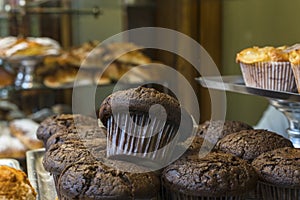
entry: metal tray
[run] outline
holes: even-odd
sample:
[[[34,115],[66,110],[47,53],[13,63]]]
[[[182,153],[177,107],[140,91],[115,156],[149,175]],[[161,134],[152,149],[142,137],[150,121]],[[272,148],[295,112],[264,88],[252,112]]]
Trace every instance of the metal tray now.
[[[42,160],[45,152],[44,148],[40,149],[28,151],[27,151],[26,155],[27,163],[27,168],[28,178],[30,182],[36,191],[37,193],[37,200],[55,200],[56,196],[55,184],[54,183],[53,178],[50,174],[49,172],[45,171],[45,170],[42,164]]]
[[[15,160],[16,159],[2,158],[4,159],[0,159],[0,165],[4,165],[15,168],[16,169],[22,170],[21,169],[19,161]]]
[[[285,92],[269,90],[245,86],[245,84],[242,76],[212,76],[208,77],[202,77],[196,78],[196,82],[197,81],[204,87],[213,89],[222,90],[240,93],[260,96],[268,98],[284,100],[296,102],[300,102],[300,94],[296,93],[289,92]]]

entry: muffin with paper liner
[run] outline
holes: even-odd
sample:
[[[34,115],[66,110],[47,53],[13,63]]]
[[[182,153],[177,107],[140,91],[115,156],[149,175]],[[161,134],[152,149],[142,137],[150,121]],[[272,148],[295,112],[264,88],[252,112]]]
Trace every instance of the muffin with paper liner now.
[[[181,121],[192,122],[190,116],[182,112],[179,101],[175,98],[165,93],[159,91],[153,88],[139,87],[118,91],[113,93],[104,100],[100,107],[99,113],[99,117],[102,122],[107,128],[107,153],[108,157],[113,157],[119,159],[127,159],[139,162],[153,164],[154,167],[168,162],[171,158],[175,145],[173,145],[178,139],[177,134],[182,126]]]
[[[259,156],[253,160],[252,165],[259,177],[259,181],[257,190],[261,200],[299,200],[300,198],[300,149],[295,148],[291,147],[283,147],[285,148],[280,148],[270,151],[264,153]]]
[[[236,57],[236,62],[240,64],[241,71],[245,82],[246,86],[264,89],[271,90],[279,91],[292,92],[296,90],[296,83],[295,79],[289,59],[289,54],[288,47],[286,46],[275,47],[271,46],[259,47],[255,46],[250,48],[247,48],[238,53]]]

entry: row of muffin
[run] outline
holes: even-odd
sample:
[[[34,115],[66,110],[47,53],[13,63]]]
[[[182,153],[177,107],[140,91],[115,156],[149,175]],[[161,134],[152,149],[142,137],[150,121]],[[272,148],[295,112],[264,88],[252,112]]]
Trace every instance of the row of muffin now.
[[[54,179],[57,194],[59,200],[85,199],[156,199],[160,192],[160,180],[156,173],[146,171],[143,167],[127,162],[123,162],[106,158],[106,129],[97,125],[97,120],[89,117],[77,114],[62,114],[50,117],[43,121],[37,131],[37,136],[44,142],[46,150],[43,161],[44,168],[52,174]],[[145,173],[133,173],[129,171],[145,171]]]
[[[179,137],[177,149],[182,148],[186,152],[178,160],[165,166],[163,171],[154,172],[142,166],[127,162],[111,159],[137,156],[138,160],[144,158],[148,160],[160,161],[172,152],[168,149],[151,157],[146,154],[158,150],[175,138],[174,134],[178,121],[178,103],[172,98],[153,89],[137,88],[119,92],[108,97],[101,106],[99,116],[107,129],[99,128],[96,120],[79,115],[67,115],[55,116],[42,122],[37,132],[38,138],[43,139],[47,150],[44,159],[44,168],[54,175],[57,189],[60,199],[103,199],[107,198],[126,199],[157,199],[160,195],[160,184],[163,184],[163,199],[187,199],[216,198],[244,198],[250,190],[255,188],[260,170],[250,163],[252,159],[257,159],[265,153],[286,146],[288,150],[280,150],[290,152],[295,157],[289,164],[299,168],[299,151],[293,148],[290,141],[274,133],[263,130],[253,130],[251,126],[240,122],[225,122],[224,127],[222,121],[204,123],[199,128],[196,135],[184,141]],[[159,98],[159,103],[164,106],[167,117],[166,125],[159,132],[159,137],[146,137],[136,138],[137,134],[148,136],[143,127],[151,122],[159,120],[162,112],[158,107],[155,113],[159,113],[158,117],[149,119],[143,115],[150,108],[153,103],[157,103]],[[130,116],[137,125],[145,125],[140,128],[131,124],[128,120],[129,117],[124,114],[124,104],[129,105]],[[296,182],[295,191],[299,193],[299,176],[295,175]],[[117,107],[116,119],[112,117],[113,105]],[[210,148],[215,141],[219,141],[211,153]],[[124,126],[125,130],[120,128],[120,123]],[[132,101],[125,102],[125,97]],[[154,127],[152,123],[150,135]],[[288,170],[280,167],[284,172]],[[232,153],[227,149],[233,149]],[[175,128],[164,128],[172,126]],[[140,164],[145,164],[144,160]],[[259,175],[263,181],[263,176]]]
[[[292,46],[284,46],[276,47],[270,46],[258,47],[256,46],[249,48],[244,49],[236,54],[236,62],[240,64],[241,71],[245,82],[246,86],[254,87],[272,90],[288,92],[294,92],[298,91],[300,93],[300,44],[296,44]]]
[[[235,130],[243,129],[245,123],[237,122],[225,122],[224,137],[218,143],[214,151],[201,158],[198,154],[204,140],[202,137],[206,130],[198,132],[201,136],[195,136],[191,145],[183,156],[179,159],[165,168],[161,174],[151,172],[143,173],[135,173],[121,172],[125,169],[129,168],[140,171],[141,167],[130,163],[106,159],[104,155],[94,155],[93,160],[87,152],[91,152],[89,147],[81,148],[80,142],[89,141],[89,139],[80,138],[84,135],[89,135],[91,140],[99,139],[99,135],[95,134],[85,134],[88,132],[100,129],[96,126],[89,126],[91,131],[82,131],[87,129],[84,124],[84,129],[76,128],[72,125],[64,131],[55,133],[48,140],[46,144],[47,151],[45,155],[44,164],[45,168],[53,174],[60,173],[56,181],[58,193],[61,199],[84,199],[93,196],[94,199],[102,199],[106,197],[117,198],[147,199],[152,198],[157,199],[160,195],[160,175],[162,179],[164,199],[197,198],[204,195],[209,198],[224,196],[244,199],[250,191],[255,188],[257,180],[257,174],[254,168],[246,161],[235,156],[230,153],[223,153],[217,150],[225,149],[221,147],[230,145],[229,141],[236,143],[230,146],[233,153],[250,161],[259,154],[262,154],[256,158],[257,166],[269,164],[264,158],[269,155],[281,156],[281,162],[272,165],[280,169],[280,164],[286,159],[286,155],[288,155],[290,168],[300,169],[296,162],[299,157],[299,151],[291,147],[291,143],[286,139],[274,133],[263,130],[245,130],[234,133],[230,131]],[[83,116],[77,115],[62,115],[54,117],[52,121],[65,121],[69,125],[75,120]],[[237,153],[240,148],[244,148],[246,153],[242,156]],[[281,183],[287,184],[284,179],[289,174],[282,174]],[[104,149],[105,143],[96,142],[97,146]],[[211,123],[222,125],[220,121]],[[272,145],[266,145],[266,141],[270,141]],[[105,134],[105,130],[102,128],[100,132]],[[252,148],[247,148],[250,141]],[[259,194],[267,194],[261,190]],[[269,192],[266,199],[271,198]],[[62,122],[57,128],[62,128]],[[283,168],[280,170],[290,173]],[[242,127],[230,126],[234,124]],[[271,149],[278,149],[272,153]],[[294,180],[297,181],[297,176],[294,176]],[[296,198],[298,193],[293,193]],[[220,130],[220,126],[214,126]],[[233,140],[229,138],[237,138],[239,139]],[[296,156],[294,160],[290,160],[294,156]],[[93,188],[86,191],[85,188]],[[120,166],[125,167],[120,170]],[[279,148],[286,146],[288,148]],[[106,189],[102,188],[106,185]]]

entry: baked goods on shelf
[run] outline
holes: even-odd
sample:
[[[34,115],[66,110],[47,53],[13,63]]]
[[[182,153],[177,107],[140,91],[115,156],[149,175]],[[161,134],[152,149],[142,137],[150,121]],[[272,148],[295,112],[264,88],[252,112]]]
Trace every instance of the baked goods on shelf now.
[[[0,199],[4,199],[25,200],[36,200],[36,192],[32,186],[31,185],[28,179],[26,174],[22,171],[8,166],[0,166]]]
[[[38,128],[39,124],[34,121],[30,119],[16,119],[9,122],[9,124],[10,130],[12,135],[17,138],[29,149],[36,149],[41,148],[43,147],[43,143],[39,140],[37,139],[36,132]]]
[[[22,58],[30,56],[40,56],[57,55],[61,52],[61,48],[58,42],[50,38],[44,37],[29,37],[25,38],[21,37],[8,36],[0,39],[0,57],[6,59]]]
[[[236,62],[239,63],[246,86],[278,91],[282,91],[293,92],[296,88],[296,84],[295,79],[289,59],[289,54],[287,50],[288,46],[275,47],[271,46],[261,47],[254,46],[254,47],[245,49],[240,52],[236,54]]]
[[[0,158],[17,158],[17,159],[21,158],[25,158],[25,156],[27,149],[25,145],[18,139],[12,136],[10,132],[9,127],[5,124],[1,124],[0,127],[1,127],[0,140]]]
[[[93,41],[82,44],[80,47],[75,47],[65,51],[62,55],[53,60],[57,65],[55,71],[44,75],[43,83],[49,87],[62,87],[66,84],[72,83],[75,81],[81,85],[92,84],[106,84],[114,81],[118,81],[123,75],[135,66],[140,65],[149,64],[153,61],[141,51],[140,48],[132,43],[117,42],[106,44],[101,44],[97,41]],[[143,69],[135,69],[134,72],[129,75],[126,80],[128,82],[140,82],[143,80],[148,80],[151,75],[147,75],[147,73],[143,73]]]

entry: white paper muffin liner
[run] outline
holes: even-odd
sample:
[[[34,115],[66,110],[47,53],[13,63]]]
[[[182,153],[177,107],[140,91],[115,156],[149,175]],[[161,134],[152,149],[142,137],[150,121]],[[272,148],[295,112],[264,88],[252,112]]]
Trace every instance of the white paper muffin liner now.
[[[171,159],[173,150],[176,145],[167,145],[171,142],[175,142],[173,140],[177,138],[175,136],[178,130],[177,126],[168,123],[156,118],[151,120],[151,126],[147,126],[150,122],[150,118],[145,115],[133,115],[121,113],[117,113],[108,120],[107,127],[107,157],[131,159],[136,160],[144,159],[140,162],[145,162],[149,161],[155,163],[159,163],[159,164],[168,162]]]
[[[296,83],[293,71],[290,62],[259,62],[251,64],[240,63],[240,66],[245,83],[246,86],[259,88],[271,90],[280,91],[292,92],[296,90]]]
[[[298,93],[300,93],[300,64],[298,65],[296,65],[292,64],[292,68],[296,83],[297,87]]]
[[[260,199],[265,200],[300,200],[300,187],[289,187],[279,186],[264,182],[260,181],[259,180],[258,187],[258,193],[260,197]]]
[[[241,195],[221,196],[216,197],[210,196],[195,196],[178,192],[179,191],[169,190],[165,188],[163,190],[163,199],[166,200],[246,200],[246,195],[243,194]]]

